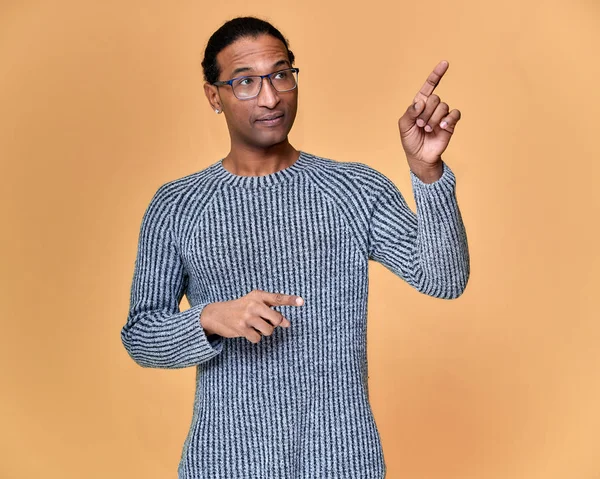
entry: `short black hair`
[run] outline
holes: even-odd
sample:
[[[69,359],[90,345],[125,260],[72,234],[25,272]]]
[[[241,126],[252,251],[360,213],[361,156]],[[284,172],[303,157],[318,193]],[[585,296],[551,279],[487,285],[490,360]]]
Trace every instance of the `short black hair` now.
[[[270,35],[280,40],[285,45],[290,63],[292,67],[295,59],[293,52],[289,48],[289,43],[279,30],[270,23],[264,20],[254,17],[248,16],[246,17],[238,17],[226,22],[217,30],[213,33],[208,42],[205,51],[202,65],[205,81],[212,84],[217,81],[221,72],[216,58],[219,52],[239,39],[249,37],[255,38],[263,34]]]

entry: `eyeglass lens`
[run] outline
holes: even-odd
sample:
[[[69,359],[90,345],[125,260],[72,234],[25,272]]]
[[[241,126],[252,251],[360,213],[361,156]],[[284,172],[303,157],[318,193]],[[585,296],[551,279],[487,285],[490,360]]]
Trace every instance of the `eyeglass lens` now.
[[[257,76],[247,76],[236,80],[232,84],[234,94],[239,98],[247,98],[257,96],[261,87],[261,78]],[[289,70],[281,70],[270,75],[271,83],[276,90],[282,92],[294,89],[297,85],[297,80],[296,73]]]

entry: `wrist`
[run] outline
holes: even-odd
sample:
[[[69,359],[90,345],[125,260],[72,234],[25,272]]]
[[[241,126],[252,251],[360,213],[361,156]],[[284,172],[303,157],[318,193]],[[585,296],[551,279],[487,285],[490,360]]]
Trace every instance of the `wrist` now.
[[[411,172],[424,183],[432,183],[440,179],[443,173],[443,163],[440,156],[440,159],[434,163],[426,163],[419,160],[415,160],[407,159]]]
[[[210,319],[209,317],[212,303],[208,303],[203,309],[199,318],[201,326],[203,329],[207,337],[211,335],[215,334],[210,328],[208,325],[210,323]]]

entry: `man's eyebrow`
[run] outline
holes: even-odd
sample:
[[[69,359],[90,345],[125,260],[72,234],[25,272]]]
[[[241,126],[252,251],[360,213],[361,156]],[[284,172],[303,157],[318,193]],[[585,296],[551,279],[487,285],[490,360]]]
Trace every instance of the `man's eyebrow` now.
[[[291,67],[289,60],[281,59],[283,60],[280,60],[273,65],[273,68],[276,68],[280,66],[286,65]]]
[[[249,67],[239,67],[241,68],[236,68],[231,74],[231,76],[232,78],[237,76],[237,74],[253,70]]]
[[[231,74],[231,78],[235,78],[239,73],[249,72],[253,71],[251,67],[244,66],[246,67],[241,67],[234,69],[232,73]],[[291,66],[289,60],[282,59],[273,64],[273,68],[276,68],[284,65]]]

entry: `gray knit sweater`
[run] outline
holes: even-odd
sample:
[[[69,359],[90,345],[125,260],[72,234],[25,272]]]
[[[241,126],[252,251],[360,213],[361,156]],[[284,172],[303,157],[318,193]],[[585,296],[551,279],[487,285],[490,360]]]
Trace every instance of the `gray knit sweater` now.
[[[410,172],[418,214],[413,213],[391,179],[364,163],[336,161],[302,152],[298,160],[289,167],[265,176],[241,176],[228,172],[219,161],[196,173],[165,183],[156,192],[143,216],[132,284],[130,310],[120,336],[132,359],[144,367],[177,368],[196,366],[196,389],[193,416],[177,470],[179,479],[380,479],[385,477],[386,468],[379,434],[369,402],[366,339],[369,259],[377,261],[424,294],[440,298],[457,298],[465,289],[469,275],[469,256],[466,236],[455,194],[455,176],[445,163],[441,179],[427,185]],[[273,307],[292,322],[289,328],[279,327],[255,344],[244,338],[206,336],[198,318],[207,303],[237,299],[255,289],[303,296],[305,305]],[[179,303],[185,293],[191,307],[180,312]]]

